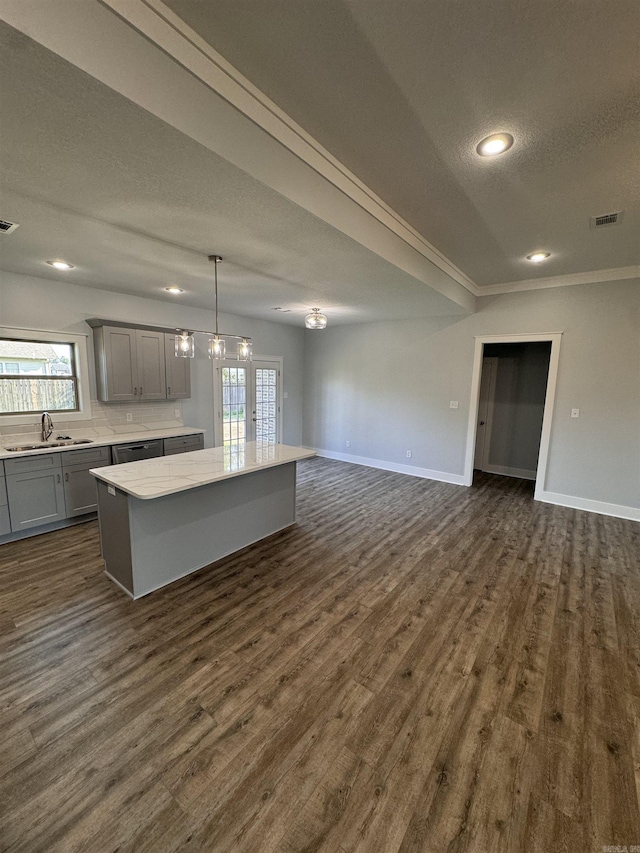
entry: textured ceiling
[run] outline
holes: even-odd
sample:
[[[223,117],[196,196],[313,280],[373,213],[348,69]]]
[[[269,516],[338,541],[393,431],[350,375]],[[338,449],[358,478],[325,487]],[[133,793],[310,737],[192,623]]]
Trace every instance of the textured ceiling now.
[[[220,310],[299,325],[308,308],[318,305],[330,313],[332,322],[359,322],[458,313],[456,305],[205,148],[15,30],[0,24],[0,42],[6,75],[0,90],[0,113],[12,118],[1,125],[2,193],[0,217],[21,224],[13,234],[0,237],[1,266],[6,270],[173,301],[163,288],[174,283],[187,291],[179,299],[195,307],[212,308],[212,267],[206,257],[213,252],[226,258],[220,270]],[[61,274],[45,264],[58,256],[73,262],[75,270]],[[275,313],[276,306],[286,307],[291,313]]]
[[[640,260],[639,69],[640,4],[635,0],[560,2],[553,0],[321,0],[306,2],[289,0],[166,0],[167,5],[479,285],[633,265]],[[511,132],[517,141],[512,150],[498,159],[481,159],[474,154],[476,141],[499,129]],[[594,234],[589,229],[589,216],[621,209],[625,211],[623,224]],[[549,262],[534,268],[523,257],[542,246],[553,254]]]
[[[639,89],[637,35],[640,29],[640,6],[635,0],[563,2],[508,0],[308,0],[168,0],[168,6],[425,238],[480,286],[630,266],[640,261]],[[447,299],[432,288],[446,274],[421,256],[420,272],[354,235],[339,216],[323,220],[293,194],[279,193],[275,183],[221,153],[150,105],[150,112],[102,82],[9,26],[0,23],[3,75],[0,82],[2,193],[0,217],[21,223],[19,229],[0,242],[2,269],[60,280],[60,274],[43,263],[51,257],[66,257],[77,266],[65,281],[169,300],[165,285],[182,286],[186,304],[211,308],[211,252],[222,253],[221,310],[297,324],[311,305],[328,310],[333,322],[360,322],[459,313],[465,300]],[[70,46],[83,44],[83,13],[98,10],[130,36],[116,46],[144,45],[164,60],[173,97],[195,79],[96,0],[78,0],[71,20],[64,0],[34,0],[25,6],[6,0],[6,6],[61,17],[56,29]],[[474,154],[477,140],[498,129],[513,132],[517,143],[501,158],[483,159]],[[209,127],[221,125],[220,109],[200,109],[212,92],[198,81],[203,96],[197,107],[185,96],[182,101]],[[622,225],[590,232],[589,216],[624,208]],[[553,253],[550,261],[536,268],[523,258],[541,247]],[[170,96],[151,73],[153,96],[161,106]],[[269,167],[262,146],[253,162]],[[289,308],[290,314],[274,313],[274,306]],[[96,50],[84,35],[87,52]]]

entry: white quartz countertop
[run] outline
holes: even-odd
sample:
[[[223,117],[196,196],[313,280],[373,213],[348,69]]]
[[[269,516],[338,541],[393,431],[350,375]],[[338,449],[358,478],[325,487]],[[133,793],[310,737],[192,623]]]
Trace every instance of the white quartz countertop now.
[[[167,428],[158,428],[137,426],[129,432],[113,432],[96,435],[94,430],[86,430],[72,438],[90,438],[92,442],[88,443],[56,447],[50,446],[35,450],[23,451],[9,451],[4,447],[0,448],[0,459],[5,459],[59,452],[87,449],[94,447],[104,446],[157,439],[200,434],[205,433],[204,429],[180,426]],[[13,436],[12,440],[8,442],[9,446],[36,443],[41,443],[36,440]],[[55,432],[49,441],[55,441]]]
[[[89,472],[98,479],[134,497],[142,499],[152,499],[199,487],[219,481],[315,456],[315,451],[304,448],[263,442],[244,442],[228,447],[219,447],[93,469]]]

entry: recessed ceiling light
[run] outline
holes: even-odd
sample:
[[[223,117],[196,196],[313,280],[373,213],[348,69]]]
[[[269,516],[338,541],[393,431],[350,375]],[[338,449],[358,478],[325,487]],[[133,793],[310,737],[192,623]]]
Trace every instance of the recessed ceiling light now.
[[[550,252],[539,251],[531,254],[527,255],[527,260],[534,263],[540,263],[544,261],[550,257]]]
[[[166,291],[172,294],[179,294],[184,292],[184,290],[176,286],[169,286],[164,288],[165,290]]]
[[[507,133],[497,133],[489,136],[480,141],[476,147],[477,153],[482,156],[494,156],[503,153],[513,145],[514,140],[512,135]]]
[[[74,266],[65,261],[60,259],[55,259],[57,260],[47,261],[47,264],[57,269],[57,270],[66,271],[70,270],[74,268]]]

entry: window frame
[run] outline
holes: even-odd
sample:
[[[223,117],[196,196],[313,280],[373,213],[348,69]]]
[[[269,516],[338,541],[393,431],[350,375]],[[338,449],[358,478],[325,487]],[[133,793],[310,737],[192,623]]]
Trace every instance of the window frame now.
[[[69,377],[75,379],[77,402],[78,408],[73,410],[58,410],[54,413],[56,418],[65,422],[77,420],[89,420],[91,416],[89,371],[88,366],[87,341],[88,335],[53,331],[6,327],[0,327],[0,338],[19,341],[39,343],[58,343],[70,345],[73,350],[73,356],[75,368],[75,376]],[[43,410],[18,413],[0,413],[0,427],[34,424],[34,418],[38,419],[37,426]],[[11,374],[2,374],[4,378],[10,378]]]

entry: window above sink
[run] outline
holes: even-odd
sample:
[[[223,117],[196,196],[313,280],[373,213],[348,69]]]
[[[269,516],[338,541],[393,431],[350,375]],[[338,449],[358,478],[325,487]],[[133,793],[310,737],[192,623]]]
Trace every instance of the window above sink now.
[[[24,424],[36,424],[36,420],[45,410],[66,421],[90,419],[90,396],[86,336],[62,332],[40,331],[11,328],[0,328],[0,426]]]

